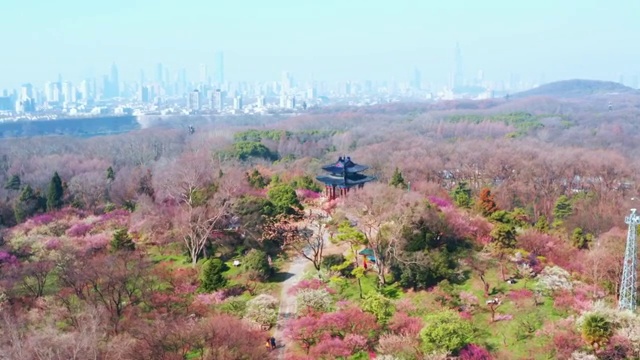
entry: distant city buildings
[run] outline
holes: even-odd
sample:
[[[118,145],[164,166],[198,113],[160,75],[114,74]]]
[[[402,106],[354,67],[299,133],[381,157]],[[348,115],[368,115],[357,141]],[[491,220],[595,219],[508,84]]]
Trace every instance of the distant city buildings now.
[[[189,94],[187,106],[189,110],[200,111],[201,109],[201,95],[200,91],[196,89],[197,90],[194,90]]]

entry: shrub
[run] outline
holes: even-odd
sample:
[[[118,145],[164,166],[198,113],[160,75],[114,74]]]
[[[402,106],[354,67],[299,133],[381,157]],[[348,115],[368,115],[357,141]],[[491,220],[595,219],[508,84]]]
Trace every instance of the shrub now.
[[[300,281],[295,285],[288,290],[288,294],[295,295],[299,292],[303,290],[310,290],[327,289],[326,284],[322,281],[316,278],[311,279],[304,279]]]
[[[428,353],[441,350],[449,351],[455,353],[470,343],[474,338],[474,329],[470,323],[460,318],[458,314],[450,310],[437,313],[431,314],[425,318],[426,326],[421,330],[420,335],[423,350]]]
[[[488,350],[478,345],[470,344],[460,351],[459,360],[491,360],[492,357]]]
[[[227,265],[219,259],[209,259],[205,264],[200,286],[201,290],[207,292],[211,292],[219,289],[227,285],[227,280],[222,273],[228,269]]]
[[[245,317],[250,320],[261,325],[268,325],[272,326],[276,323],[278,310],[278,300],[274,297],[266,294],[262,294],[247,302]]]
[[[331,310],[333,306],[333,300],[330,293],[325,289],[320,288],[318,289],[303,289],[298,291],[296,297],[298,315],[303,315],[312,312],[327,312]]]
[[[91,231],[92,227],[92,225],[91,224],[81,223],[76,223],[66,230],[66,235],[70,237],[80,237],[84,236]]]

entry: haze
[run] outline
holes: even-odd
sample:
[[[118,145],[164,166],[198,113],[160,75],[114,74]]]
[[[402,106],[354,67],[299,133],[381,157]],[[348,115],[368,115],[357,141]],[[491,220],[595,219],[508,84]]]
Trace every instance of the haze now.
[[[455,43],[460,43],[464,75],[474,76],[481,69],[487,79],[508,81],[510,75],[540,83],[571,78],[581,78],[633,82],[640,70],[637,65],[640,49],[635,45],[640,29],[636,16],[640,13],[640,2],[630,0],[613,3],[600,1],[540,1],[523,3],[516,1],[423,1],[401,0],[391,2],[354,0],[298,1],[287,0],[222,2],[197,0],[189,1],[114,0],[101,2],[28,0],[24,1],[5,1],[0,8],[3,18],[0,29],[3,34],[3,54],[0,58],[0,88],[14,88],[25,82],[41,83],[62,77],[75,81],[108,73],[110,64],[117,63],[122,79],[136,79],[141,69],[150,74],[155,64],[162,63],[172,69],[186,68],[189,78],[197,77],[199,64],[213,66],[216,51],[223,51],[225,58],[225,78],[229,81],[258,81],[278,79],[284,69],[302,80],[408,80],[414,68],[420,69],[424,80],[434,84],[445,84],[453,72]]]

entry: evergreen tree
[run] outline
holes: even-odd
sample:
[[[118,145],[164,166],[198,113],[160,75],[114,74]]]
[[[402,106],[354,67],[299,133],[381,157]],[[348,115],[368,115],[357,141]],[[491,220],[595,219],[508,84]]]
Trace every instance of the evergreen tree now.
[[[5,189],[14,190],[19,190],[21,185],[21,180],[19,176],[20,175],[12,175],[10,179],[7,180],[4,187]]]
[[[106,179],[110,182],[114,181],[115,179],[115,172],[111,166],[109,166],[106,172]]]
[[[556,221],[565,219],[571,215],[573,210],[572,205],[570,200],[567,196],[563,195],[558,198],[558,199],[554,207],[553,213],[555,222]]]
[[[534,226],[534,228],[543,233],[547,233],[549,231],[550,227],[546,217],[547,216],[541,215],[538,219]]]
[[[593,239],[593,235],[589,234],[585,234],[583,230],[582,229],[578,227],[579,228],[575,228],[572,234],[571,239],[572,244],[576,247],[580,249],[585,249],[589,247]]]
[[[515,228],[511,225],[503,224],[499,224],[491,231],[491,235],[499,249],[506,249],[515,248],[517,240]]]
[[[280,183],[268,189],[267,195],[268,199],[273,203],[277,214],[295,215],[299,214],[300,210],[303,208],[297,197],[295,190],[290,185],[282,183]]]
[[[246,176],[247,180],[249,183],[253,188],[262,189],[266,187],[268,182],[262,174],[256,169],[254,169],[251,173],[247,173]]]
[[[200,287],[202,291],[207,292],[212,292],[224,287],[227,283],[227,279],[223,276],[223,272],[227,270],[227,266],[219,259],[211,259],[206,262],[203,273]]]
[[[37,204],[37,200],[34,192],[30,185],[26,185],[22,190],[19,197],[15,201],[13,210],[16,221],[19,223],[29,216],[31,216],[36,210]]]
[[[63,202],[63,193],[64,191],[61,178],[56,171],[53,176],[49,185],[49,189],[48,189],[46,206],[49,211],[53,210],[58,209],[62,206]]]
[[[135,250],[135,244],[129,234],[127,229],[122,228],[115,231],[113,235],[112,239],[110,243],[111,251],[113,252],[121,250],[126,250],[131,251]]]
[[[452,196],[455,203],[458,207],[469,208],[471,205],[471,190],[468,186],[467,182],[461,180],[458,184],[454,190]]]
[[[392,186],[399,188],[406,188],[407,186],[404,179],[402,174],[399,170],[398,167],[396,167],[392,176],[389,183]]]

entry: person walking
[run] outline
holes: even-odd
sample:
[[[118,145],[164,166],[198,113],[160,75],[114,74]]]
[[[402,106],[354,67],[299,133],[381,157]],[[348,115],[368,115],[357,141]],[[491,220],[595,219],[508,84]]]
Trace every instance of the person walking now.
[[[272,349],[276,349],[277,348],[276,343],[276,339],[273,337],[271,337],[270,340],[270,344]]]

